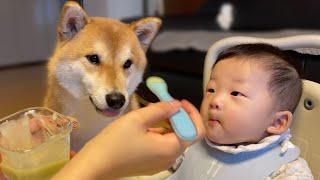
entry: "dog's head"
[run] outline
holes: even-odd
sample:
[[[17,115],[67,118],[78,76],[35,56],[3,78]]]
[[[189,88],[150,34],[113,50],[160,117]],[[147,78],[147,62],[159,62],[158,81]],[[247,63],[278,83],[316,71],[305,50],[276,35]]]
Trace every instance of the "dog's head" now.
[[[145,52],[156,34],[161,24],[161,20],[157,18],[152,17],[139,20],[130,24],[126,24],[119,21],[107,18],[89,17],[77,3],[69,1],[65,4],[61,12],[60,22],[58,26],[58,33],[56,50],[52,58],[54,62],[51,65],[58,83],[71,94],[76,98],[87,98],[97,110],[108,116],[115,116],[122,112],[128,105],[130,96],[135,90],[138,84],[141,82],[146,64],[146,59]]]

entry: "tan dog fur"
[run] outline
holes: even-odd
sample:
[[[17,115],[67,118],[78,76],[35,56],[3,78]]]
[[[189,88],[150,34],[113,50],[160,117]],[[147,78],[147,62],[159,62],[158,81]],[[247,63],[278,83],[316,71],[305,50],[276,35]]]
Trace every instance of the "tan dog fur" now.
[[[108,18],[94,17],[89,17],[77,3],[70,1],[64,5],[58,26],[56,47],[52,56],[47,66],[48,70],[48,86],[44,106],[51,108],[66,115],[75,117],[80,123],[80,129],[72,133],[72,148],[78,150],[91,138],[95,135],[109,123],[120,115],[138,107],[135,97],[134,92],[137,86],[142,80],[143,73],[147,62],[145,53],[151,42],[155,36],[161,24],[161,20],[157,18],[152,17],[139,20],[130,24],[126,24],[116,20]],[[106,95],[116,91],[125,97],[125,102],[121,108],[116,110],[111,111],[106,99]],[[88,60],[94,55],[99,56],[99,63],[95,64]],[[129,59],[133,64],[128,68],[124,68],[125,64]]]

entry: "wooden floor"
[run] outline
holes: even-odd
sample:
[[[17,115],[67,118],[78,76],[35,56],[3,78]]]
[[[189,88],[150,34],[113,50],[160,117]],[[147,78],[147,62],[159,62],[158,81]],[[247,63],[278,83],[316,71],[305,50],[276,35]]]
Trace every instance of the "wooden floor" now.
[[[46,70],[45,63],[39,63],[41,64],[25,65],[16,67],[2,68],[0,70],[0,102],[1,100],[0,108],[0,118],[15,112],[24,108],[32,107],[37,106],[41,106],[45,94],[46,84]]]

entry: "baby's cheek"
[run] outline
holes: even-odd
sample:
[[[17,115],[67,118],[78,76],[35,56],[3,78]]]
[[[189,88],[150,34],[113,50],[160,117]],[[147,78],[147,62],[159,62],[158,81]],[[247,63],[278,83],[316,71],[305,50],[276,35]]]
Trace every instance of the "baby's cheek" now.
[[[240,119],[233,127],[233,135],[237,137],[238,137],[244,141],[251,138],[254,133],[256,128],[256,124],[252,122],[245,120],[240,121]],[[243,138],[245,139],[242,139]]]
[[[217,136],[213,134],[212,131],[208,130],[206,132],[206,138],[207,138],[211,141],[217,143],[219,142],[216,142],[220,139],[216,137]]]
[[[201,104],[200,109],[200,114],[203,115],[203,114],[208,112],[209,110],[208,111],[209,106],[208,108],[208,102],[204,99]]]
[[[205,123],[208,119],[208,110],[202,106],[201,105],[200,112],[201,118],[202,118]]]
[[[244,131],[246,131],[249,126],[251,126],[251,124],[247,122],[247,117],[245,117],[236,116],[236,114],[235,114],[231,115],[228,119],[224,119],[222,122],[222,126],[223,126],[225,131],[226,131],[230,134],[237,136],[241,135]]]

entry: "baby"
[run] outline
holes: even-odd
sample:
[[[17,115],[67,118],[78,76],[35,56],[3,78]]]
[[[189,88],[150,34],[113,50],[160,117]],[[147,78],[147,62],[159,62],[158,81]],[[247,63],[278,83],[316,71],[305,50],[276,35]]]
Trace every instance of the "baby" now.
[[[190,147],[178,169],[169,179],[189,180],[212,179],[243,179],[247,180],[254,179],[314,179],[305,160],[299,157],[300,150],[288,140],[291,136],[289,129],[293,119],[293,114],[301,96],[302,90],[302,82],[295,68],[287,62],[291,59],[278,48],[265,44],[243,44],[232,47],[221,53],[213,67],[202,103],[201,112],[206,129],[206,139]]]

